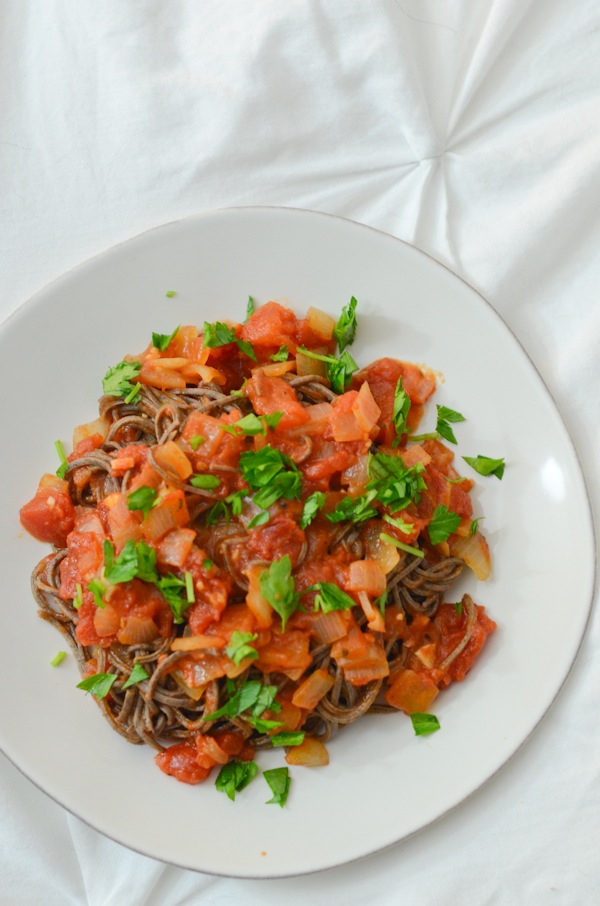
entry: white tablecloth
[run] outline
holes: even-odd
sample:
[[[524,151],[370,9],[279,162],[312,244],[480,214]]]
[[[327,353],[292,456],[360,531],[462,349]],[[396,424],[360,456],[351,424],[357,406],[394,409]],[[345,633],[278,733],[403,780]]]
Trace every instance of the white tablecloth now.
[[[152,226],[202,210],[238,205],[290,205],[345,215],[403,238],[438,258],[482,292],[513,329],[548,384],[577,446],[596,513],[600,502],[597,456],[600,439],[600,305],[600,8],[596,0],[286,0],[162,0],[0,0],[0,314],[2,318],[52,278],[97,252]],[[205,876],[157,863],[104,838],[57,806],[0,756],[0,902],[4,904],[167,906],[202,903],[224,906],[279,904],[473,904],[589,904],[600,896],[600,725],[597,700],[600,687],[600,614],[596,608],[574,669],[547,718],[501,773],[455,811],[408,841],[347,867],[295,880],[247,881]]]

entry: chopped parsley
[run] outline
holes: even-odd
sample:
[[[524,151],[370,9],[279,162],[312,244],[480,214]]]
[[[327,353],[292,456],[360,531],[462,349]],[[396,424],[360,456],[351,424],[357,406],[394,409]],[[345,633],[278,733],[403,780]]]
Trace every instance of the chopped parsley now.
[[[419,712],[415,712],[410,715],[415,734],[416,736],[424,735],[428,735],[440,729],[440,723],[436,716],[431,714]]]
[[[384,514],[383,519],[391,525],[397,528],[405,534],[410,534],[414,529],[414,524],[405,522],[401,519],[392,517],[387,514]]]
[[[176,295],[176,291],[172,290],[169,290],[165,292],[165,296],[168,298],[172,298]]]
[[[360,523],[368,519],[378,515],[378,511],[370,504],[376,498],[376,492],[373,489],[366,494],[360,495],[354,498],[350,497],[346,497],[339,501],[334,510],[330,513],[325,514],[325,518],[332,523],[336,523],[344,521],[349,521],[355,523]]]
[[[411,404],[411,400],[407,393],[403,390],[402,377],[399,377],[395,391],[393,407],[393,421],[396,432],[396,437],[393,442],[393,446],[397,446],[400,441],[402,434],[407,433],[407,419]]]
[[[165,351],[180,329],[178,325],[170,335],[152,332],[152,346],[160,351]]]
[[[107,590],[105,584],[98,579],[92,579],[88,585],[88,590],[91,591],[93,596],[95,605],[101,609],[105,607],[103,596]]]
[[[287,361],[289,353],[288,346],[286,345],[282,345],[277,352],[270,355],[269,357],[271,361],[276,362],[283,362]]]
[[[505,462],[504,458],[494,459],[480,454],[475,457],[463,457],[464,461],[474,469],[480,475],[485,476],[494,475],[500,480],[502,479],[505,467]]]
[[[138,376],[142,366],[139,361],[122,361],[109,369],[103,379],[103,391],[105,395],[123,398],[126,403],[133,401],[141,391],[141,385],[132,381]]]
[[[242,715],[247,711],[251,712],[247,718],[252,723],[254,719],[259,719],[265,710],[269,709],[277,713],[282,707],[275,699],[278,690],[277,686],[263,684],[256,680],[248,680],[229,699],[223,706],[216,711],[203,717],[204,720],[215,720],[223,717],[234,718]]]
[[[268,510],[262,510],[257,513],[248,523],[246,527],[248,530],[262,526],[269,522],[270,516]]]
[[[129,676],[122,686],[122,690],[125,690],[130,687],[135,685],[149,677],[149,675],[140,663],[136,663],[131,671]]]
[[[465,421],[465,417],[460,413],[452,409],[442,405],[437,405],[437,416],[436,431],[439,435],[453,444],[457,444],[457,440],[449,423],[457,423]]]
[[[60,460],[61,465],[57,468],[56,473],[57,477],[64,479],[69,466],[69,463],[61,440],[56,440],[54,445]]]
[[[127,495],[127,507],[133,511],[142,511],[144,517],[146,517],[152,508],[156,500],[157,492],[155,489],[148,486],[141,486],[138,489]]]
[[[398,540],[398,539],[386,533],[380,533],[379,538],[385,542],[394,546],[399,549],[418,557],[423,558],[424,556],[424,552],[418,548],[407,544]]]
[[[200,445],[204,443],[206,439],[203,435],[195,435],[189,438],[189,444],[193,451],[196,451]]]
[[[455,611],[458,616],[461,616],[463,611],[463,604],[462,600],[460,601],[452,603],[455,610]]]
[[[258,451],[246,451],[240,456],[239,463],[242,476],[255,493],[253,499],[257,506],[266,509],[280,498],[291,499],[299,498],[302,485],[301,474],[292,460],[280,451],[267,444]]]
[[[216,779],[215,784],[216,789],[225,793],[233,801],[237,792],[243,790],[254,778],[258,771],[258,767],[255,761],[244,762],[234,758],[222,767]]]
[[[271,736],[271,742],[274,747],[292,747],[300,745],[303,743],[305,736],[305,732],[300,730],[301,731],[281,731]]]
[[[292,566],[290,557],[286,554],[279,560],[273,561],[267,570],[263,571],[260,577],[260,590],[262,595],[281,618],[282,624],[283,631],[288,619],[297,609],[299,605],[299,597],[295,591],[295,584],[292,574]]]
[[[400,457],[377,452],[369,455],[368,466],[369,482],[366,489],[375,491],[376,498],[393,512],[406,508],[411,502],[418,502],[422,490],[427,487],[422,475],[425,467],[420,462],[408,468]]]
[[[460,524],[462,520],[460,515],[450,510],[444,505],[438,505],[435,510],[428,527],[429,538],[432,544],[436,544],[445,541],[456,529]]]
[[[190,483],[193,487],[210,490],[215,489],[220,486],[221,480],[216,476],[209,474],[195,474],[190,479]]]
[[[263,775],[274,796],[265,804],[278,804],[283,807],[288,797],[291,781],[288,767],[280,767],[264,771]]]
[[[58,651],[56,655],[51,659],[50,664],[53,668],[59,666],[66,657],[66,651]]]
[[[342,354],[346,347],[352,345],[355,338],[357,326],[356,310],[357,304],[356,298],[353,295],[348,305],[343,307],[342,312],[333,330],[333,335]]]
[[[284,413],[279,411],[275,413],[259,416],[254,413],[250,413],[237,421],[230,425],[220,425],[221,429],[232,434],[241,434],[249,436],[254,436],[259,435],[266,436],[267,429],[273,430],[276,428],[283,417]]]
[[[307,588],[307,591],[316,591],[314,602],[314,611],[320,610],[325,613],[335,610],[348,610],[356,605],[355,600],[333,583],[325,582],[319,582]]]
[[[305,529],[312,521],[320,509],[322,509],[326,502],[327,496],[324,492],[316,491],[305,500],[302,513],[299,522],[300,528]]]
[[[303,346],[298,348],[299,352],[306,356],[326,363],[326,371],[332,390],[337,393],[344,393],[349,386],[352,376],[358,369],[358,365],[347,351],[344,351],[339,358],[331,355],[325,355],[313,352]]]
[[[259,655],[256,649],[250,643],[258,638],[257,633],[243,632],[237,630],[232,633],[228,646],[224,649],[227,656],[237,665],[247,659],[257,659]]]
[[[227,345],[230,343],[235,343],[240,351],[254,361],[258,361],[252,345],[248,342],[237,338],[235,329],[229,327],[222,322],[216,322],[212,323],[204,322],[203,334],[204,338],[204,345],[210,348],[216,348]]]
[[[256,309],[255,301],[251,295],[249,295],[248,298],[246,310],[245,324],[249,319],[254,313]]]
[[[112,673],[98,673],[89,676],[76,685],[77,687],[93,695],[98,701],[106,697],[117,678],[117,675]]]

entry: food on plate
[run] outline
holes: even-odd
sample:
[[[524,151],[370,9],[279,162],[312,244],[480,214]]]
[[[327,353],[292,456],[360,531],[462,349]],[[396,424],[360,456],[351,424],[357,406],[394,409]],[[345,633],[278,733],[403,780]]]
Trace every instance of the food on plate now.
[[[454,426],[465,419],[457,410],[438,404],[435,430],[417,433],[426,407],[436,388],[436,377],[422,366],[386,357],[359,368],[349,351],[357,331],[356,299],[352,299],[338,319],[313,308],[301,319],[288,307],[273,301],[257,308],[250,298],[244,323],[225,321],[178,327],[169,334],[156,334],[140,355],[126,357],[106,372],[97,420],[76,427],[70,456],[57,440],[58,474],[45,474],[19,515],[25,529],[54,548],[33,571],[33,589],[41,617],[59,629],[74,652],[82,677],[80,688],[93,694],[110,725],[128,741],[153,746],[159,768],[183,782],[200,783],[218,768],[217,786],[233,798],[256,774],[255,752],[264,747],[283,747],[288,765],[326,765],[328,740],[337,729],[368,713],[401,711],[410,716],[418,736],[440,727],[431,709],[440,691],[465,677],[496,625],[467,593],[459,600],[450,592],[466,564],[481,581],[490,574],[490,554],[470,497],[473,479],[460,475],[454,464]],[[264,773],[278,804],[283,805],[290,785],[287,767]],[[504,462],[480,456],[470,461],[500,478]]]

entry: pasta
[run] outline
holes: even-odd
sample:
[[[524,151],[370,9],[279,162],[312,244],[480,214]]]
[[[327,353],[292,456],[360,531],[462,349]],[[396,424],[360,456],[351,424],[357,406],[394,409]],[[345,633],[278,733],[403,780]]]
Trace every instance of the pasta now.
[[[44,475],[34,498],[20,510],[23,526],[54,549],[33,571],[32,585],[40,616],[59,630],[77,659],[84,689],[92,693],[109,724],[129,742],[154,747],[159,768],[186,783],[200,783],[216,768],[253,766],[256,749],[282,745],[288,764],[326,764],[328,739],[340,728],[371,712],[401,712],[426,719],[440,690],[466,676],[495,624],[469,595],[449,603],[448,596],[466,564],[482,580],[489,574],[489,550],[472,511],[471,480],[457,473],[447,439],[461,413],[439,406],[436,431],[415,434],[437,381],[423,368],[393,359],[381,359],[360,370],[348,350],[357,328],[354,298],[338,320],[312,309],[303,320],[278,302],[249,308],[245,324],[226,322],[180,327],[167,336],[157,334],[141,355],[126,358],[106,374],[97,420],[75,430],[73,453],[63,461],[57,475]],[[237,791],[250,779],[243,772],[231,781]]]

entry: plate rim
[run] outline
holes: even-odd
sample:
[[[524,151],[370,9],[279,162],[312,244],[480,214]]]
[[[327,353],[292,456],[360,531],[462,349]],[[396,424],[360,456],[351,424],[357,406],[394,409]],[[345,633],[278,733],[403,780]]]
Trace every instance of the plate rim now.
[[[288,214],[325,219],[367,231],[391,243],[399,243],[424,258],[469,289],[506,330],[527,361],[560,423],[582,487],[582,501],[585,505],[585,529],[590,541],[592,560],[587,581],[589,585],[585,616],[576,646],[567,669],[553,696],[536,721],[509,756],[471,790],[430,820],[398,839],[343,860],[295,871],[256,873],[233,872],[229,873],[198,867],[169,859],[165,864],[215,877],[229,877],[250,880],[267,880],[306,876],[357,862],[401,844],[439,822],[469,800],[514,759],[550,712],[565,686],[573,670],[589,627],[596,597],[598,581],[598,548],[593,507],[585,471],[575,443],[561,409],[533,359],[520,339],[505,319],[485,296],[464,277],[431,253],[410,242],[384,230],[353,218],[303,207],[281,205],[236,205],[206,209],[156,224],[102,249],[67,268],[19,303],[0,322],[0,333],[8,322],[33,306],[43,304],[45,294],[56,290],[63,282],[113,253],[154,234],[217,216],[232,216],[236,214]],[[96,832],[121,846],[147,858],[162,861],[160,856],[153,855],[97,827],[87,818],[49,792],[6,752],[0,737],[0,750],[11,764],[42,793],[55,803]]]

